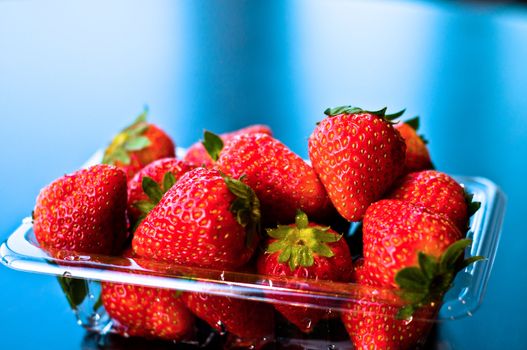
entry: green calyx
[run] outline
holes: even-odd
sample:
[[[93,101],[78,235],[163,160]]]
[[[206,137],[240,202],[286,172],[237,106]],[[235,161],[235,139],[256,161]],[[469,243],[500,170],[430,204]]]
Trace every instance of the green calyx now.
[[[334,116],[342,114],[347,114],[368,113],[373,114],[383,118],[388,121],[392,121],[399,117],[403,115],[405,111],[405,109],[395,113],[391,114],[386,114],[387,108],[388,107],[384,107],[384,108],[377,111],[372,111],[364,110],[358,107],[348,106],[338,106],[340,107],[328,108],[323,113],[329,116]]]
[[[476,201],[473,201],[473,194],[469,193],[465,191],[464,193],[465,199],[466,205],[467,203],[467,208],[468,216],[470,217],[476,213],[479,209],[481,207],[481,203]]]
[[[406,124],[416,131],[418,130],[420,125],[420,121],[419,116],[417,116],[415,117],[410,119],[403,122]]]
[[[298,210],[295,220],[295,225],[278,225],[278,227],[273,229],[267,229],[267,234],[276,240],[268,246],[267,253],[279,253],[278,258],[278,263],[287,263],[293,272],[298,266],[309,267],[314,264],[314,255],[330,258],[335,255],[327,243],[337,242],[341,237],[341,235],[329,232],[330,227],[313,226],[309,226],[308,218],[306,214]]]
[[[464,259],[462,257],[466,248],[473,242],[469,239],[461,239],[451,244],[439,258],[434,257],[421,252],[418,253],[418,266],[409,267],[401,269],[395,276],[395,281],[399,287],[398,293],[401,298],[409,303],[398,310],[397,319],[407,319],[412,316],[415,311],[422,307],[441,300],[443,296],[450,288],[457,273],[469,265],[477,261],[485,259],[481,256],[475,256]]]
[[[148,114],[148,110],[145,106],[145,110],[136,119],[131,125],[127,127],[114,137],[111,144],[106,148],[103,158],[103,163],[113,165],[117,162],[127,165],[130,164],[131,158],[130,160],[129,152],[138,151],[143,149],[151,145],[151,141],[147,137],[143,136],[145,131],[147,130],[149,126],[146,120]]]
[[[142,213],[135,224],[134,223],[133,231],[146,216],[159,202],[165,193],[176,183],[176,179],[172,172],[169,171],[164,174],[161,186],[151,178],[145,175],[142,179],[142,186],[143,192],[147,195],[148,199],[135,202],[136,203],[131,204]]]
[[[230,192],[236,197],[232,202],[229,209],[236,218],[237,222],[246,229],[246,247],[252,247],[254,241],[258,235],[260,230],[261,215],[260,208],[260,201],[252,189],[242,181],[246,177],[241,175],[240,179],[236,179],[229,177],[222,173],[221,174]]]
[[[221,152],[223,148],[224,144],[221,137],[209,131],[205,130],[204,133],[202,143],[207,152],[214,161],[217,161]]]

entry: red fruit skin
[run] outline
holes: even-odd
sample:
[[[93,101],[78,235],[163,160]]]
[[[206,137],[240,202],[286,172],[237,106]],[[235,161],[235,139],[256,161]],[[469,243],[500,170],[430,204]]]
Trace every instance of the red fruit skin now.
[[[368,283],[369,277],[364,269],[358,269],[356,278],[359,284],[365,286],[364,291],[359,297],[344,304],[346,311],[342,312],[341,318],[353,344],[353,349],[410,349],[425,341],[427,335],[430,329],[437,310],[431,307],[423,308],[416,310],[411,322],[396,319],[397,312],[403,304],[394,296],[390,298],[376,299],[371,290],[372,286]]]
[[[252,340],[258,341],[264,338],[272,338],[274,334],[274,311],[271,305],[265,303],[213,295],[202,293],[184,293],[182,299],[187,307],[197,316],[202,319],[214,328],[221,332],[229,332],[247,341]]]
[[[403,139],[390,123],[378,116],[370,113],[359,113],[355,114],[342,114],[325,118],[317,126],[309,138],[309,155],[313,166],[337,211],[349,221],[357,221],[361,220],[368,206],[373,202],[378,200],[404,170],[405,144]]]
[[[132,243],[133,250],[140,257],[189,266],[209,268],[224,270],[232,270],[245,264],[251,257],[257,244],[257,239],[253,240],[252,246],[246,246],[246,231],[236,220],[229,208],[235,197],[229,190],[218,170],[201,168],[196,168],[185,173],[173,187],[166,193],[158,204],[147,216],[136,229]]]
[[[130,164],[124,164],[118,160],[113,164],[123,169],[126,173],[129,180],[141,169],[148,164],[158,159],[170,157],[175,157],[175,144],[169,136],[160,128],[153,124],[149,124],[143,135],[149,139],[151,143],[149,146],[137,151],[129,151],[128,153],[130,157]]]
[[[163,158],[154,161],[146,166],[136,173],[132,179],[128,181],[128,215],[130,219],[130,222],[135,222],[142,213],[134,206],[134,203],[148,200],[148,196],[144,192],[142,186],[142,181],[143,177],[147,176],[151,178],[162,187],[162,184],[164,176],[167,172],[171,172],[177,180],[185,173],[194,167],[181,160],[174,158]]]
[[[463,187],[452,178],[446,174],[433,170],[425,170],[425,171],[410,173],[400,179],[387,198],[399,199],[413,204],[422,206],[434,212],[442,214],[448,217],[462,232],[466,232],[469,218],[465,194]]]
[[[416,130],[409,125],[403,122],[401,122],[394,126],[404,140],[406,145],[405,172],[406,173],[428,169],[432,169],[432,163],[428,149],[422,138],[417,134]]]
[[[124,335],[136,336],[148,338],[156,338],[177,341],[187,339],[191,336],[194,330],[194,316],[185,306],[176,291],[158,288],[102,282],[102,298],[103,304],[110,317],[119,323],[118,331]]]
[[[378,201],[369,207],[364,217],[363,224],[363,240],[364,264],[371,278],[379,286],[389,288],[398,288],[394,278],[398,271],[405,267],[418,266],[418,251],[439,258],[449,245],[462,238],[462,233],[449,219],[440,214],[434,213],[423,207],[414,205],[408,202],[392,199]]]
[[[279,141],[266,134],[259,133],[240,135],[231,140],[223,149],[217,162],[219,169],[228,175],[237,178],[246,174],[245,181],[255,192],[261,202],[262,216],[264,222],[269,225],[277,222],[287,224],[293,222],[298,208],[304,211],[309,217],[319,221],[325,221],[334,214],[334,210],[323,186],[313,169],[302,159],[295,154]]]
[[[196,142],[188,148],[187,152],[185,155],[184,159],[187,163],[192,164],[196,166],[201,166],[210,167],[215,163],[208,153],[201,142]],[[268,126],[256,124],[232,132],[224,133],[219,135],[225,145],[227,143],[238,135],[247,134],[263,133],[271,136],[273,135],[271,130]]]
[[[270,254],[266,253],[261,254],[258,259],[257,264],[258,274],[279,277],[294,277],[303,279],[326,280],[338,282],[347,282],[351,280],[353,265],[352,259],[346,242],[343,238],[335,242],[327,244],[335,255],[331,259],[314,254],[314,264],[309,267],[299,266],[292,272],[288,264],[278,262],[279,252]],[[278,311],[289,321],[305,333],[311,332],[318,322],[323,318],[327,318],[329,309],[328,310],[297,306],[293,306],[275,302],[274,307]],[[292,297],[273,295],[273,298],[289,303],[314,303],[313,297]],[[271,239],[265,244],[268,246],[277,240]],[[334,230],[330,230],[327,232],[337,234]],[[314,223],[309,226],[316,226]]]
[[[41,190],[37,198],[33,216],[33,227],[37,240],[45,249],[74,251],[78,252],[109,255],[119,253],[127,236],[126,203],[126,176],[123,171],[114,166],[106,165],[96,165],[87,169],[83,169],[57,179]]]

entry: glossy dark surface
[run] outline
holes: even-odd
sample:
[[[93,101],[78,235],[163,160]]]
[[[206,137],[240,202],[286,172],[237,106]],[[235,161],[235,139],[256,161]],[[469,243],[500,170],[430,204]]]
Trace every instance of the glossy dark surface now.
[[[409,115],[422,115],[422,132],[427,136],[435,167],[448,173],[485,176],[500,185],[508,196],[508,208],[499,252],[484,303],[471,318],[439,324],[432,349],[524,349],[527,345],[527,304],[523,301],[527,287],[525,217],[527,165],[527,9],[503,5],[457,5],[450,3],[382,1],[369,2],[333,1],[123,1],[99,1],[0,1],[0,155],[2,160],[0,238],[4,239],[30,213],[39,189],[57,177],[78,167],[97,149],[105,146],[111,136],[142,110],[144,104],[149,104],[153,121],[165,127],[180,146],[187,146],[199,138],[203,128],[219,132],[258,122],[270,124],[278,137],[305,158],[307,154],[306,140],[325,107],[348,104],[396,110],[406,107]],[[0,349],[66,349],[89,348],[91,339],[77,324],[53,277],[16,272],[0,266],[1,290]]]

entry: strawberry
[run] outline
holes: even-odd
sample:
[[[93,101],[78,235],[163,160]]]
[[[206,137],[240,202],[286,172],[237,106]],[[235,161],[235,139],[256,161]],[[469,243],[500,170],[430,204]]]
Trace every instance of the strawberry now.
[[[106,165],[96,165],[87,169],[83,169],[57,179],[41,191],[37,198],[33,214],[33,228],[38,242],[45,248],[49,248],[53,250],[65,250],[97,254],[114,254],[120,251],[126,238],[126,176],[123,171],[114,166]]]
[[[104,152],[103,163],[108,164],[115,165],[123,169],[126,173],[129,180],[142,168],[153,161],[162,158],[175,156],[175,145],[169,136],[157,126],[146,121],[147,111],[145,110],[132,124],[115,136],[111,143]]]
[[[160,200],[164,194],[170,189],[181,176],[193,167],[183,161],[173,158],[162,158],[149,164],[136,173],[132,179],[128,181],[128,215],[132,224],[141,221]]]
[[[209,132],[205,131],[203,141],[195,143],[189,147],[185,155],[184,160],[188,163],[197,166],[201,166],[210,167],[215,163],[216,159],[213,159],[209,153],[214,154],[215,150],[221,150],[223,146],[238,135],[247,134],[263,133],[272,136],[272,131],[268,126],[256,124],[232,132],[224,133],[219,135],[219,143],[217,144],[211,143]],[[213,142],[218,142],[215,138]],[[213,146],[213,149],[209,148]]]
[[[397,314],[404,303],[394,295],[377,290],[368,284],[369,277],[364,269],[357,269],[357,281],[362,288],[355,298],[344,304],[345,311],[340,316],[353,344],[353,349],[409,349],[413,348],[424,340],[433,323],[429,322],[435,318],[437,307],[424,307],[415,311],[412,319],[398,319]]]
[[[179,180],[163,197],[136,229],[132,244],[134,252],[141,257],[170,262],[183,265],[219,269],[234,269],[245,264],[251,258],[257,243],[257,233],[260,219],[259,202],[252,189],[241,181],[226,177],[216,169],[196,168],[184,174]]]
[[[302,159],[290,150],[281,142],[266,134],[259,133],[240,135],[231,140],[221,151],[217,163],[218,168],[230,176],[235,177],[246,175],[246,183],[254,190],[261,202],[262,216],[266,223],[288,223],[293,222],[297,208],[311,216],[324,222],[335,212],[321,182],[312,168]]]
[[[125,335],[168,340],[183,340],[189,338],[194,330],[194,317],[182,302],[178,291],[133,285],[102,282],[102,302],[111,319],[118,322],[118,331]]]
[[[272,307],[268,304],[264,303],[221,296],[216,296],[204,293],[183,293],[182,298],[186,306],[197,316],[205,321],[212,327],[221,332],[228,332],[240,337],[244,341],[251,341],[258,342],[265,338],[270,339],[274,333],[274,312]]]
[[[466,232],[468,221],[468,207],[465,192],[462,186],[449,176],[441,172],[433,170],[426,170],[424,171],[411,173],[400,179],[387,198],[397,199],[409,202],[413,204],[422,206],[430,210],[447,216],[462,232]]]
[[[322,227],[309,222],[306,214],[300,211],[296,215],[295,224],[284,226],[280,225],[275,229],[268,229],[267,233],[272,238],[266,243],[267,248],[265,254],[260,255],[258,262],[258,273],[271,276],[288,277],[295,277],[307,279],[339,281],[344,282],[350,280],[353,262],[346,242],[339,234],[327,227]],[[276,303],[275,308],[302,331],[308,333],[312,331],[314,326],[327,314],[327,310],[317,309],[299,306],[286,305]],[[276,296],[289,304],[313,301],[300,297],[290,297]]]
[[[426,145],[426,140],[416,132],[419,126],[419,117],[415,117],[410,120],[396,124],[394,127],[400,134],[404,140],[406,145],[405,168],[406,173],[433,168],[428,149]]]
[[[313,166],[338,212],[349,221],[356,221],[361,220],[368,206],[373,202],[378,200],[404,170],[405,142],[389,121],[401,115],[404,111],[390,115],[385,114],[386,109],[374,112],[365,111],[359,108],[346,106],[325,110],[327,117],[319,123],[309,138],[309,155]]]
[[[363,232],[364,267],[377,286],[388,288],[398,288],[402,298],[410,303],[401,310],[401,315],[408,316],[420,307],[440,300],[444,294],[450,287],[457,271],[461,270],[469,264],[483,258],[478,256],[462,260],[462,256],[466,247],[472,242],[467,239],[462,239],[463,235],[459,229],[446,217],[405,201],[390,199],[377,202],[371,205],[364,216]]]

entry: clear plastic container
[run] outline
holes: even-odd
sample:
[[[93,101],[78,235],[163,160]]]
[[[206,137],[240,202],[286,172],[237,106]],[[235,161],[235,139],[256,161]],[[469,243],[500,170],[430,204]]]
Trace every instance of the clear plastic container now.
[[[123,329],[106,314],[100,298],[101,288],[100,281],[123,283],[202,293],[276,304],[291,304],[317,309],[331,310],[334,315],[346,310],[346,301],[355,300],[364,292],[364,287],[351,283],[275,278],[253,274],[184,267],[163,263],[155,263],[145,260],[96,255],[82,255],[69,252],[61,252],[60,259],[54,258],[40,248],[32,229],[31,218],[26,218],[16,230],[0,247],[1,262],[6,266],[18,270],[59,276],[62,284],[74,291],[69,299],[79,324],[87,329],[103,335],[118,331],[122,333]],[[435,322],[471,316],[483,300],[499,241],[505,206],[505,197],[498,187],[487,179],[476,177],[455,176],[456,180],[465,186],[467,191],[474,194],[474,200],[481,202],[481,207],[471,219],[468,237],[474,241],[467,256],[480,255],[487,258],[468,267],[457,275],[450,291],[446,294]],[[309,336],[296,331],[283,320],[279,324],[273,344],[303,349],[352,349],[351,344],[338,317],[323,321]],[[213,342],[215,338],[228,338],[228,335],[221,335],[200,323],[201,330],[188,342],[197,346],[204,346]],[[372,287],[370,292],[380,302],[393,296],[392,292]],[[230,340],[220,342],[223,347],[233,347],[240,344]],[[95,155],[88,165],[97,161],[99,155]]]

